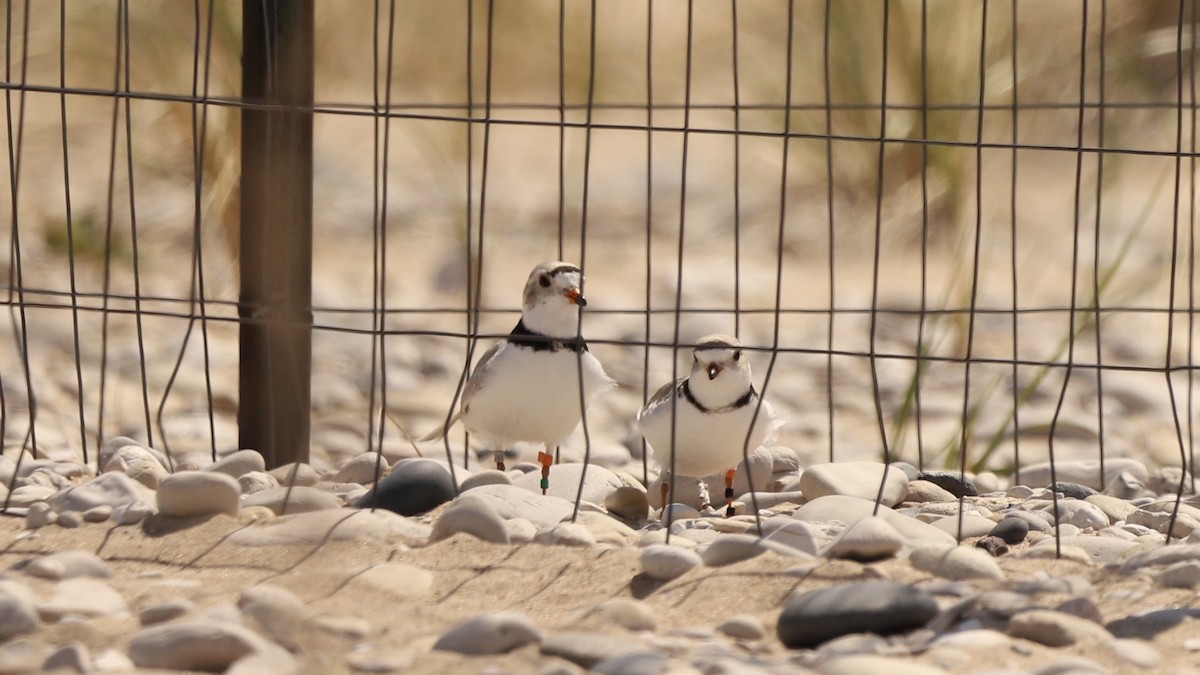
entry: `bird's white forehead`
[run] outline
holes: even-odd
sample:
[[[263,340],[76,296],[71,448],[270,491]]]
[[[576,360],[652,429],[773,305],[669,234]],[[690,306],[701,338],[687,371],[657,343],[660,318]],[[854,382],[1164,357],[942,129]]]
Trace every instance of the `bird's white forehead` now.
[[[739,349],[730,347],[708,347],[706,348],[696,349],[694,353],[696,360],[706,363],[713,363],[732,359],[734,354]]]

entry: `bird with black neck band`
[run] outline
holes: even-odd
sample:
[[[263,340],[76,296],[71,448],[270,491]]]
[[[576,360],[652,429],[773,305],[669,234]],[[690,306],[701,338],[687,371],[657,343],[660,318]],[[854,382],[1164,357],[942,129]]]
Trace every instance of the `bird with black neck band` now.
[[[730,335],[715,334],[699,339],[694,348],[690,374],[660,388],[641,409],[637,417],[637,425],[663,471],[696,478],[699,482],[702,506],[710,505],[707,484],[700,479],[725,470],[726,516],[733,515],[733,482],[738,464],[744,457],[746,450],[753,450],[775,438],[784,421],[767,401],[761,401],[753,386],[750,366],[739,341]],[[669,483],[664,480],[661,485],[663,507],[668,503]]]
[[[419,439],[427,442],[443,436],[449,427],[461,419],[465,429],[494,453],[497,469],[505,470],[504,454],[517,442],[540,443],[544,448],[538,458],[542,468],[542,492],[548,489],[549,470],[555,451],[577,427],[589,402],[615,385],[580,335],[580,310],[588,304],[581,289],[584,279],[581,269],[570,262],[554,261],[541,263],[532,269],[523,291],[521,317],[509,335],[489,349],[476,364],[464,387],[458,412],[443,426]]]

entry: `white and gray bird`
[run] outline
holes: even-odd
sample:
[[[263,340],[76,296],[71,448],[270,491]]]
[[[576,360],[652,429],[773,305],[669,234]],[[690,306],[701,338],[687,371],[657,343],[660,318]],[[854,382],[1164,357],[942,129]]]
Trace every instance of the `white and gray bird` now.
[[[732,515],[732,485],[737,465],[743,460],[744,450],[751,451],[775,438],[783,421],[767,401],[761,401],[751,382],[751,369],[738,340],[729,335],[715,334],[700,339],[693,352],[693,363],[689,375],[659,389],[641,409],[637,418],[638,427],[663,471],[701,479],[725,470],[727,514]],[[666,505],[669,485],[665,480],[662,484],[662,503]],[[707,485],[701,480],[701,498],[707,502]]]
[[[498,468],[503,468],[503,453],[519,441],[544,444],[545,452],[538,455],[543,467],[543,491],[546,486],[553,452],[579,425],[585,406],[598,395],[616,385],[579,335],[580,309],[587,304],[580,288],[584,278],[579,267],[571,263],[556,261],[541,263],[533,269],[524,288],[521,318],[509,336],[489,349],[476,364],[464,388],[459,411],[444,426],[419,439],[425,442],[439,437],[460,418],[465,428],[495,454]],[[580,388],[580,371],[582,375],[582,398]]]

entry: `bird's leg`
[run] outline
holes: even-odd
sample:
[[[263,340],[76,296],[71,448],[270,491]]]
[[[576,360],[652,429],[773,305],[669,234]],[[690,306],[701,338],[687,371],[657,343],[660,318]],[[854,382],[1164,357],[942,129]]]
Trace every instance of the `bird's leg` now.
[[[555,460],[554,456],[546,452],[539,452],[538,457],[538,462],[542,465],[540,485],[543,495],[547,494],[549,483],[549,478],[550,468]]]
[[[697,478],[697,483],[700,501],[700,508],[702,509],[711,506],[710,494],[708,488],[707,482],[705,480]]]
[[[503,450],[497,450],[493,452],[493,453],[496,464],[496,469],[501,471],[505,471],[505,455]]]
[[[726,510],[726,517],[732,517],[735,512],[733,504],[734,494],[733,483],[736,472],[736,468],[730,468],[725,475],[725,488]]]
[[[670,489],[670,484],[668,480],[661,480],[660,490],[661,500],[663,510],[668,504],[669,495]]]

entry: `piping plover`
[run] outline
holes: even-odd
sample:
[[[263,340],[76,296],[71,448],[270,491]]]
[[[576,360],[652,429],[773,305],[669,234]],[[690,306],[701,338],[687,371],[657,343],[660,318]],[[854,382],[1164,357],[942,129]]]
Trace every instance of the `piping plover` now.
[[[460,409],[446,425],[419,439],[426,442],[442,436],[448,427],[461,419],[467,431],[479,438],[496,457],[497,468],[504,470],[504,453],[517,441],[542,443],[546,450],[538,454],[542,469],[542,490],[546,491],[553,452],[576,428],[582,417],[579,373],[583,380],[582,402],[585,406],[598,395],[616,385],[579,336],[580,308],[587,305],[581,290],[583,276],[580,268],[571,263],[555,261],[539,264],[533,269],[524,288],[521,318],[508,337],[490,348],[476,364],[464,388]]]
[[[690,374],[659,389],[643,407],[637,417],[638,427],[664,472],[672,470],[672,454],[674,454],[673,473],[701,479],[725,469],[726,515],[733,515],[733,479],[750,431],[747,450],[752,450],[774,438],[783,422],[768,402],[762,401],[753,387],[750,368],[737,339],[729,335],[715,334],[702,338],[695,346]],[[669,485],[665,480],[662,484],[662,504],[667,505]],[[708,502],[707,484],[700,480],[701,500]],[[674,447],[678,452],[672,452],[672,423],[674,409]]]

